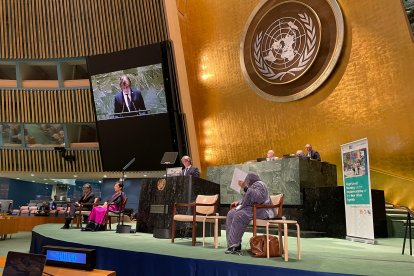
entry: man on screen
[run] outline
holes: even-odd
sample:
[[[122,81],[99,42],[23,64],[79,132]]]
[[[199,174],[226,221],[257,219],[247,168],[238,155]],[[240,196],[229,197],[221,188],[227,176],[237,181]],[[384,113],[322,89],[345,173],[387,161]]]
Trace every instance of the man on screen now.
[[[130,78],[126,75],[122,75],[119,79],[119,83],[121,91],[115,95],[114,104],[114,110],[115,116],[125,116],[118,113],[128,113],[124,115],[134,115],[147,114],[147,113],[143,98],[140,91],[131,88],[131,82]],[[143,110],[142,113],[138,111]]]

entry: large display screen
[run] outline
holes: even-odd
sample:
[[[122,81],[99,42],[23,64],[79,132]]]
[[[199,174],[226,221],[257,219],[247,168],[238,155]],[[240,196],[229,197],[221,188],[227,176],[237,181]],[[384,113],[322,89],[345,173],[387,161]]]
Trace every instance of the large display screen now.
[[[144,171],[163,170],[166,168],[159,163],[165,152],[175,152],[185,153],[181,146],[185,138],[182,120],[183,116],[180,112],[177,87],[175,83],[174,68],[171,63],[173,59],[170,42],[150,45],[113,53],[88,57],[87,62],[95,108],[97,129],[102,163],[104,171],[122,171],[131,159],[135,158],[135,162],[125,170],[130,171]]]
[[[112,119],[129,116],[136,116],[161,113],[167,113],[167,105],[165,95],[164,78],[163,76],[162,63],[144,66],[95,75],[91,76],[91,81],[93,92],[97,121],[103,120]]]

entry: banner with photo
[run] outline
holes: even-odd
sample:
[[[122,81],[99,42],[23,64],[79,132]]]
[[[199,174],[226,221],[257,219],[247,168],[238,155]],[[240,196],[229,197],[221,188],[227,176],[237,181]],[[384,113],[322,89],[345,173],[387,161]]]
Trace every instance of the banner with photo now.
[[[371,195],[371,189],[369,165],[368,140],[366,138],[342,145],[341,146],[342,166],[343,174],[344,190],[345,212],[346,217],[347,239],[354,240],[358,240],[370,243],[374,243],[374,236],[373,217]]]

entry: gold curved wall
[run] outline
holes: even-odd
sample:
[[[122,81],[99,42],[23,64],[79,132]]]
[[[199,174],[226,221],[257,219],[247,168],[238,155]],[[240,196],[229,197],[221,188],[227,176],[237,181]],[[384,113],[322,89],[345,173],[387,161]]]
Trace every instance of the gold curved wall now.
[[[245,24],[250,14],[259,1],[244,0],[242,5],[239,0],[205,0],[191,1],[177,0],[192,102],[197,131],[202,167],[243,162],[264,155],[268,149],[274,149],[277,155],[292,153],[310,143],[321,153],[322,159],[338,166],[338,182],[342,183],[340,152],[340,145],[367,136],[369,143],[372,183],[373,188],[384,189],[387,201],[396,204],[408,205],[414,209],[414,138],[413,120],[414,86],[414,46],[400,1],[339,1],[345,18],[346,28],[344,51],[332,75],[321,88],[306,98],[288,103],[270,102],[256,95],[243,78],[239,62],[239,46]]]
[[[164,13],[163,1],[155,0],[48,0],[37,1],[16,0],[0,0],[0,39],[1,43],[0,58],[29,58],[33,59],[77,57],[107,53],[159,42],[168,39],[168,33]]]

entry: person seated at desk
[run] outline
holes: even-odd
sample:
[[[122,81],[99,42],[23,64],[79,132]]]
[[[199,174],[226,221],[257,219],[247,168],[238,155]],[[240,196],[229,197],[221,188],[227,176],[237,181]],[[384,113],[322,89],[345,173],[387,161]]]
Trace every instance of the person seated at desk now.
[[[297,150],[295,154],[296,157],[305,157],[305,155],[303,151],[304,150]]]
[[[272,203],[267,186],[264,182],[262,182],[257,174],[249,172],[244,181],[239,181],[239,186],[246,192],[240,201],[231,203],[231,208],[235,207],[228,212],[226,220],[226,236],[228,248],[225,253],[228,254],[239,254],[241,250],[242,237],[246,229],[253,217],[253,204],[267,204],[271,205]],[[261,209],[258,209],[256,214],[258,219],[266,219],[273,218],[275,214],[272,208],[265,208]]]
[[[35,215],[36,216],[49,216],[50,214],[50,208],[48,203],[47,202],[43,202],[41,206],[38,209]]]
[[[317,160],[317,161],[321,161],[321,158],[319,152],[312,149],[312,145],[310,144],[306,144],[305,147],[306,152],[305,156],[308,157],[310,157],[310,159]]]
[[[185,176],[191,175],[196,177],[200,177],[200,173],[197,167],[191,165],[191,158],[188,156],[183,156],[181,159],[181,161],[184,166],[184,167],[182,170],[182,175]]]
[[[104,203],[103,205],[94,207],[93,208],[88,218],[88,222],[85,228],[82,228],[82,231],[98,231],[105,230],[105,221],[106,215],[108,211],[117,212],[121,211],[122,204],[125,198],[125,195],[123,191],[123,183],[119,182],[115,182],[114,189],[115,193],[112,196],[110,200]]]
[[[74,218],[75,212],[80,210],[80,206],[82,203],[82,211],[88,211],[92,210],[93,204],[95,200],[95,196],[92,192],[91,184],[87,183],[82,186],[83,193],[82,197],[76,202],[70,204],[70,212],[68,216],[66,217],[65,224],[62,228],[63,229],[68,229],[72,219]]]
[[[267,154],[266,161],[273,161],[278,159],[278,157],[274,156],[274,151],[272,150],[268,150]]]

